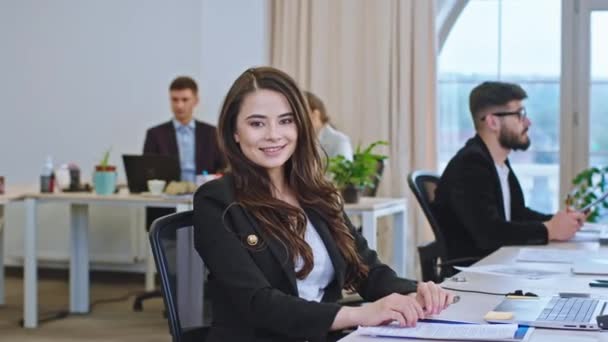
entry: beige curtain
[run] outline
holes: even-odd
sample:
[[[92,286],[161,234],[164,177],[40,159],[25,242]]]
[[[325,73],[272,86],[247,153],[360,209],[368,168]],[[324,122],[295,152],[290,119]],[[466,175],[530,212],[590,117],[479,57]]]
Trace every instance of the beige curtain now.
[[[415,248],[419,241],[426,241],[431,237],[424,218],[407,186],[406,174],[415,169],[435,169],[436,163],[435,127],[436,97],[436,53],[434,1],[422,0],[274,0],[272,4],[271,47],[271,62],[273,66],[283,69],[296,78],[302,88],[311,90],[325,101],[333,124],[351,137],[353,144],[367,144],[376,140],[387,140],[390,144],[384,152],[389,154],[390,160],[381,184],[380,195],[409,198],[408,219],[411,234],[408,238],[408,274],[414,277],[417,266]],[[382,236],[379,240],[382,249]]]

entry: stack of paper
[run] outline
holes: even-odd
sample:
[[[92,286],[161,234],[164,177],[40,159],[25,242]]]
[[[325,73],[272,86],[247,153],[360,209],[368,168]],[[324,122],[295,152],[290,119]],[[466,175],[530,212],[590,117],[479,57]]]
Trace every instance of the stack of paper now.
[[[357,331],[361,335],[395,337],[425,339],[450,340],[485,341],[520,341],[525,340],[524,336],[516,336],[518,329],[518,324],[454,324],[436,323],[418,322],[416,327],[400,327],[397,325],[391,325],[375,327],[359,327]]]
[[[560,249],[538,248],[520,248],[516,261],[544,262],[551,263],[572,263],[575,261],[589,256],[589,251]]]

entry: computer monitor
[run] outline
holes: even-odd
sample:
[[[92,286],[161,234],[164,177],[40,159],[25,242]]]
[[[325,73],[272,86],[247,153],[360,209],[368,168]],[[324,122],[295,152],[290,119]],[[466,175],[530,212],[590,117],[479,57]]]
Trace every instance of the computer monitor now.
[[[123,155],[123,160],[129,191],[132,193],[139,193],[148,191],[147,186],[147,181],[153,179],[158,179],[168,181],[180,181],[180,167],[179,160],[175,157],[159,155]]]

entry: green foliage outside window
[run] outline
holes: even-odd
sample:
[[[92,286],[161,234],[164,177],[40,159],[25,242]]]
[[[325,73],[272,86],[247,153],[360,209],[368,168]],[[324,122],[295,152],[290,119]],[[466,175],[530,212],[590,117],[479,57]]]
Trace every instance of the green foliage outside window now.
[[[601,195],[607,191],[608,186],[607,182],[608,167],[601,168],[595,167],[591,167],[580,172],[572,181],[574,188],[569,195],[570,200],[568,201],[571,206],[575,208],[582,208],[598,199]],[[590,222],[597,222],[605,213],[608,208],[608,199],[605,199],[598,205],[592,208],[587,220]]]

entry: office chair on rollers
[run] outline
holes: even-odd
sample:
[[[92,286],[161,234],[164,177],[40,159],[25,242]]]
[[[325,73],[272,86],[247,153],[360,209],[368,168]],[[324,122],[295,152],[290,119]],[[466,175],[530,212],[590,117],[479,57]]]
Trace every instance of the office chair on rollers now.
[[[207,309],[203,312],[203,300],[202,291],[200,298],[193,298],[189,293],[180,295],[180,290],[196,288],[188,284],[179,285],[178,281],[180,272],[184,272],[186,279],[196,278],[195,273],[202,274],[204,267],[203,262],[194,248],[191,237],[193,236],[193,211],[187,211],[164,216],[154,221],[151,228],[149,237],[155,262],[161,282],[161,291],[167,315],[169,327],[173,342],[204,342],[209,329],[205,321]],[[185,253],[189,260],[189,267],[184,268],[183,258],[178,260],[178,254]],[[186,240],[186,245],[182,242]]]
[[[151,227],[152,222],[156,219],[170,214],[175,213],[175,209],[171,208],[159,208],[156,207],[152,208],[146,208],[146,227],[148,234]],[[160,288],[156,290],[148,291],[143,292],[135,297],[133,304],[133,311],[139,312],[143,310],[143,301],[153,298],[157,298],[161,297],[161,293]]]
[[[477,258],[463,258],[448,260],[444,237],[437,220],[433,212],[432,206],[435,196],[435,190],[439,182],[440,176],[434,173],[423,171],[414,171],[408,175],[408,184],[411,190],[414,194],[430,225],[435,238],[435,240],[423,245],[418,246],[418,250],[420,261],[423,281],[433,281],[440,284],[444,279],[457,273],[453,266],[462,265],[467,265],[478,260]]]

